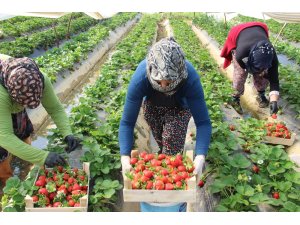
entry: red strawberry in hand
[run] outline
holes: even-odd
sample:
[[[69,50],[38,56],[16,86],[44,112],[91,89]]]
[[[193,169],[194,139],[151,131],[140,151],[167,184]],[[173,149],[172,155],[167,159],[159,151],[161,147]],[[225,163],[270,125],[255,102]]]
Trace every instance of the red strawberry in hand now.
[[[274,113],[274,115],[273,113],[271,117],[274,119],[277,119],[277,115]]]

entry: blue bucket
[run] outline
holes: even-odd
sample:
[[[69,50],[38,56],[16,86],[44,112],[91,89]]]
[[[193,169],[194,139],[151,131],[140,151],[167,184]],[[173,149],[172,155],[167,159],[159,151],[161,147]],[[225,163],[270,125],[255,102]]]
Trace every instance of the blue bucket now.
[[[153,203],[141,202],[140,205],[141,212],[186,212],[187,203]]]

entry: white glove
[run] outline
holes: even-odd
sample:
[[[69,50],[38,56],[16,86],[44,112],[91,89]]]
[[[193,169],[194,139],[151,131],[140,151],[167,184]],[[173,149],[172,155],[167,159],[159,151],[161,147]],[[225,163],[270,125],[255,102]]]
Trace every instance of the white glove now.
[[[122,169],[122,173],[124,174],[129,171],[130,171],[130,170],[132,167],[130,163],[130,157],[128,156],[122,155],[121,158]]]
[[[197,155],[194,160],[194,164],[195,168],[193,172],[196,176],[197,174],[199,178],[202,174],[204,166],[205,160],[205,155]]]

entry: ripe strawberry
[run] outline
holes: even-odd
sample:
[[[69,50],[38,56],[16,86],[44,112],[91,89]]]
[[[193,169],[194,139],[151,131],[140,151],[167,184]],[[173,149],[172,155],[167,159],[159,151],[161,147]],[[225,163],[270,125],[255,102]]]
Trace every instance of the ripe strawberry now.
[[[53,207],[62,207],[62,203],[60,202],[54,202],[53,205]]]
[[[274,115],[273,113],[271,117],[274,119],[277,119],[277,115],[274,113]]]
[[[80,207],[80,203],[75,203],[74,207]]]
[[[164,154],[159,154],[158,156],[158,160],[162,160],[165,159],[166,155]]]
[[[36,186],[43,187],[45,186],[46,182],[45,180],[37,180],[35,184]]]
[[[229,128],[232,132],[233,131],[235,130],[235,126],[234,125],[230,125]]]
[[[37,195],[33,195],[35,196],[32,196],[32,199],[34,203],[37,202],[38,202],[39,198]]]
[[[203,180],[200,180],[198,184],[199,187],[203,187],[205,183],[204,182]]]
[[[164,186],[164,182],[160,180],[156,180],[154,184],[156,190],[163,190],[165,185]]]
[[[279,199],[280,197],[279,192],[274,192],[272,196],[274,197],[272,198]]]
[[[71,207],[74,207],[75,203],[75,201],[71,199],[68,201],[68,205]]]
[[[136,158],[131,158],[130,160],[130,164],[133,165],[137,163],[138,161],[138,159]]]
[[[194,137],[194,133],[190,133],[190,137]]]
[[[260,170],[258,166],[257,165],[253,165],[252,169],[254,173],[259,173],[259,169]]]
[[[153,172],[149,170],[144,170],[143,172],[144,176],[148,177],[149,178],[153,177]]]
[[[48,196],[48,192],[46,188],[42,188],[38,190],[38,193],[42,195]]]
[[[183,187],[182,186],[182,182],[181,181],[177,181],[176,183],[176,187],[179,188]]]
[[[174,185],[170,183],[166,183],[165,186],[165,190],[173,190],[174,189]]]
[[[146,189],[152,189],[153,187],[153,182],[151,181],[147,181]]]

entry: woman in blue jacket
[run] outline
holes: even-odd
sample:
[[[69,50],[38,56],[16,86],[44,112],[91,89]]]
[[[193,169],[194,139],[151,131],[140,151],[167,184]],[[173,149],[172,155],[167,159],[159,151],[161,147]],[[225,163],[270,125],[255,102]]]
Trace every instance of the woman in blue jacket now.
[[[139,64],[133,76],[129,85],[122,117],[119,129],[119,140],[122,166],[123,172],[127,171],[131,168],[130,163],[130,155],[134,142],[134,129],[141,105],[143,104],[144,116],[162,153],[173,155],[183,152],[188,124],[192,115],[197,128],[196,139],[196,156],[194,161],[195,167],[194,174],[201,174],[208,149],[211,135],[211,124],[199,76],[193,66],[187,61],[181,48],[173,38],[164,38],[153,45],[148,54],[146,59]]]

